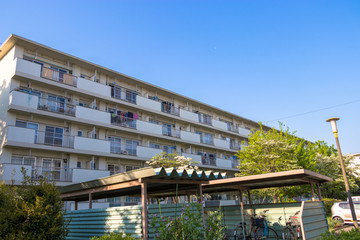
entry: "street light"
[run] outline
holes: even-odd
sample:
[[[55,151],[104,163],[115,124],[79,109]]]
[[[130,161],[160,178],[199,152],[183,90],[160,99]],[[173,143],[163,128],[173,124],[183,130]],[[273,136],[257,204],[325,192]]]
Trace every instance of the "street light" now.
[[[353,203],[349,186],[346,173],[342,155],[340,146],[337,133],[338,133],[336,121],[340,120],[338,119],[340,118],[330,118],[325,121],[330,122],[332,130],[334,134],[337,146],[341,166],[347,194],[352,216],[353,221],[355,228],[359,228],[355,212]]]

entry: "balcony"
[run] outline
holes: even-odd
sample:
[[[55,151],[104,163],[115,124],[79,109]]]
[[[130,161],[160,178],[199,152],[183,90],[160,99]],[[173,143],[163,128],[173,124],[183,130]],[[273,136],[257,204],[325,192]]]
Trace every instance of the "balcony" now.
[[[182,154],[178,154],[184,156],[187,158],[191,158],[193,162],[194,161],[198,163],[201,164],[202,160],[202,156],[201,155],[197,155],[188,153],[180,153]]]
[[[101,123],[108,124],[112,123],[111,118],[111,114],[107,112],[101,111],[94,109],[81,106],[76,106],[75,109],[75,117],[80,118],[87,120],[89,120],[96,121]]]
[[[110,145],[111,145],[109,141],[102,140],[90,138],[75,136],[74,139],[74,149],[89,151],[101,152],[106,153],[110,153]]]
[[[41,70],[41,77],[44,78],[58,82],[68,85],[77,87],[77,77],[70,74],[66,73],[66,71],[58,70],[50,68],[45,67],[43,66]]]
[[[16,105],[27,108],[33,109],[37,109],[38,107],[39,100],[39,96],[37,96],[23,92],[17,91],[12,91],[10,95],[10,99],[9,104],[12,105]]]
[[[73,170],[72,168],[72,182],[74,183],[78,183],[82,182],[89,181],[100,178],[110,176],[110,171],[101,170],[89,169],[74,168]]]
[[[216,157],[208,157],[210,156],[204,158],[204,156],[201,161],[201,164],[206,165],[217,166],[216,161]]]
[[[150,99],[137,95],[136,97],[136,101],[137,105],[153,110],[157,111],[161,111],[161,103],[158,101],[157,101]]]
[[[162,135],[167,136],[173,137],[180,138],[180,130],[174,129],[176,128],[172,128],[164,127],[163,125],[162,130]]]
[[[165,103],[167,102],[162,102],[161,106],[161,110],[162,112],[177,116],[179,116],[179,110],[180,112],[179,108],[175,107],[173,104]]]
[[[180,109],[179,112],[179,116],[182,118],[196,122],[198,122],[198,115],[199,114],[195,113],[182,109]]]
[[[199,143],[200,143],[200,136],[199,134],[185,131],[181,131],[181,139],[188,141]]]
[[[31,176],[32,170],[32,166],[26,165],[19,165],[8,163],[3,163],[5,164],[0,164],[0,180],[4,180],[6,182],[14,181],[17,182],[23,181],[23,175],[21,172],[21,171],[23,167],[26,171],[26,175],[28,176]]]
[[[104,84],[99,83],[94,81],[79,77],[77,80],[77,88],[83,90],[90,92],[108,97],[112,96],[111,95],[111,87]]]
[[[16,142],[29,143],[33,144],[35,141],[35,136],[36,130],[34,129],[24,128],[12,126],[8,126],[7,129],[7,133],[6,137],[7,141],[12,141]]]
[[[235,168],[233,167],[232,166],[232,161],[228,159],[218,158],[217,159],[217,165],[218,167],[231,168]]]
[[[137,125],[136,123],[137,130],[150,133],[155,134],[161,135],[162,133],[162,126],[157,124],[152,123],[139,120],[137,120]]]
[[[249,134],[251,134],[251,130],[245,128],[239,127],[239,133],[241,136],[248,137]]]
[[[149,159],[157,155],[157,154],[161,154],[163,152],[162,149],[153,148],[141,146],[137,146],[138,157],[142,158]]]
[[[214,141],[214,145],[220,147],[229,149],[230,147],[230,142],[222,139],[215,138]]]
[[[123,139],[124,143],[119,142],[119,140],[114,138],[110,138],[109,143],[110,143],[110,147],[109,148],[111,153],[118,154],[126,155],[137,156],[138,155],[137,150],[138,146],[138,142],[133,140]]]
[[[237,127],[233,124],[228,124],[227,129],[228,131],[232,132],[239,133],[239,128]]]
[[[112,116],[111,114],[111,124],[123,127],[131,128],[136,129],[136,125],[137,121],[138,120],[130,118],[119,115],[117,115],[113,114]],[[109,115],[110,117],[110,114]]]
[[[35,76],[36,77],[40,77],[41,75],[41,71],[42,65],[32,62],[25,60],[21,58],[17,58],[16,61],[16,73],[23,73],[29,75]]]
[[[49,181],[66,182],[72,182],[72,169],[67,168],[55,167],[35,166],[33,166],[32,169],[31,174],[31,178],[34,180],[38,180],[42,179],[46,177]]]
[[[111,97],[124,101],[136,104],[137,102],[137,97],[138,93],[135,91],[127,89],[117,86],[111,86]]]
[[[65,104],[66,100],[65,98],[53,98],[49,97],[47,98],[39,98],[38,107],[39,110],[41,110],[58,113],[73,116],[75,116],[75,106],[71,104],[66,103]]]
[[[212,120],[212,123],[214,127],[224,130],[228,130],[228,126],[227,123],[217,120]]]
[[[241,150],[241,144],[237,143],[230,143],[230,149],[237,150]]]

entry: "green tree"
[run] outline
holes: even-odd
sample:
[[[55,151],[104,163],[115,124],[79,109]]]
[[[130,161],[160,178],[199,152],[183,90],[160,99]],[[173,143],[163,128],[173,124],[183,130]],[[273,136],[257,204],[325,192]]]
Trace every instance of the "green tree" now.
[[[7,239],[41,240],[46,239],[65,239],[67,233],[66,224],[62,212],[63,204],[60,197],[60,194],[54,184],[47,181],[46,177],[38,181],[32,181],[30,177],[26,176],[25,170],[23,169],[24,180],[21,186],[7,185],[3,182],[0,185],[0,239]]]

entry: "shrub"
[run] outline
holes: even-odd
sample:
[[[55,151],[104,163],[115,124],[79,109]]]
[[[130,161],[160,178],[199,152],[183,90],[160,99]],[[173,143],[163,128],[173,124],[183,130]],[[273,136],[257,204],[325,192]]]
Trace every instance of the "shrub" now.
[[[332,217],[327,217],[328,225],[328,226],[330,230],[335,229],[341,227],[343,223],[342,222],[342,221],[332,219]]]
[[[114,233],[106,234],[100,237],[94,237],[90,239],[93,240],[134,240],[136,239],[129,234],[126,234],[124,237],[122,232],[119,233]]]
[[[331,208],[335,202],[339,202],[340,201],[335,199],[329,198],[326,198],[322,199],[324,203],[326,214],[329,218],[330,217],[332,216],[331,209]]]
[[[7,185],[4,182],[0,183],[0,239],[12,239],[35,240],[39,239],[44,240],[56,239],[60,240],[65,238],[67,234],[66,223],[62,215],[63,202],[61,201],[60,194],[54,184],[47,181],[46,177],[36,182],[30,179],[30,177],[26,176],[26,171],[22,169],[24,180],[21,186]]]
[[[353,230],[347,231],[342,230],[337,232],[333,231],[322,234],[322,236],[321,240],[359,240],[360,238],[360,230],[354,228]]]

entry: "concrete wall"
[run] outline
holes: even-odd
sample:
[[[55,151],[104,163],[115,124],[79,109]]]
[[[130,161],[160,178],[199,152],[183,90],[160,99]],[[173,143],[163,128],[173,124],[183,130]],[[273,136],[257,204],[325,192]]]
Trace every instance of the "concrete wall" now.
[[[12,126],[8,126],[7,129],[7,141],[12,141],[28,143],[34,143],[35,141],[35,131],[34,129],[24,128]]]
[[[197,162],[197,163],[201,164],[201,156],[199,155],[184,153],[182,155],[188,158],[192,158],[192,160]]]
[[[17,91],[13,91],[10,95],[9,105],[10,104],[16,105],[20,106],[33,109],[37,109],[39,100],[39,97],[34,95],[29,94]]]
[[[156,101],[137,95],[136,97],[136,101],[137,105],[151,109],[157,111],[161,111],[161,103],[157,101]]]
[[[111,117],[110,113],[104,112],[97,110],[80,106],[76,106],[75,116],[83,119],[95,121],[107,124],[110,124],[111,122]]]
[[[138,146],[137,147],[137,156],[141,158],[146,158],[150,160],[150,158],[154,157],[157,153],[158,154],[162,153],[162,149],[157,149],[148,147]]]
[[[195,133],[185,131],[181,131],[181,139],[194,142],[199,143],[200,143],[200,135]]]
[[[16,61],[16,72],[19,72],[31,75],[38,77],[40,77],[41,71],[41,65],[19,58],[17,58]]]
[[[74,149],[84,150],[101,152],[110,153],[110,142],[108,141],[96,139],[89,138],[76,136],[74,138]]]
[[[217,158],[216,163],[217,167],[233,168],[232,167],[231,160],[225,159]]]
[[[3,180],[7,182],[12,180],[15,181],[19,182],[23,180],[23,176],[21,172],[22,167],[24,167],[26,171],[27,175],[26,173],[27,176],[31,176],[32,170],[32,166],[24,165],[5,164],[3,164],[2,167],[0,165],[0,180]]]
[[[146,132],[156,134],[162,135],[162,126],[160,125],[154,124],[152,123],[139,120],[137,122],[137,130]]]
[[[105,95],[103,96],[111,97],[111,87],[106,85],[102,84],[92,81],[82,78],[78,78],[77,81],[77,88],[91,92],[98,94]]]
[[[72,181],[73,183],[77,183],[87,181],[93,180],[99,178],[110,176],[110,171],[97,170],[87,169],[80,169],[75,168],[73,171]]]
[[[213,119],[212,122],[213,126],[224,130],[228,130],[227,124],[224,122],[216,120]]]
[[[243,128],[239,127],[239,134],[243,136],[248,137],[248,135],[252,132],[250,130]]]
[[[191,112],[186,110],[180,109],[180,113],[179,113],[181,118],[183,118],[196,122],[198,122],[198,114]]]
[[[214,145],[219,147],[226,148],[230,149],[230,143],[228,141],[220,139],[214,138]]]

